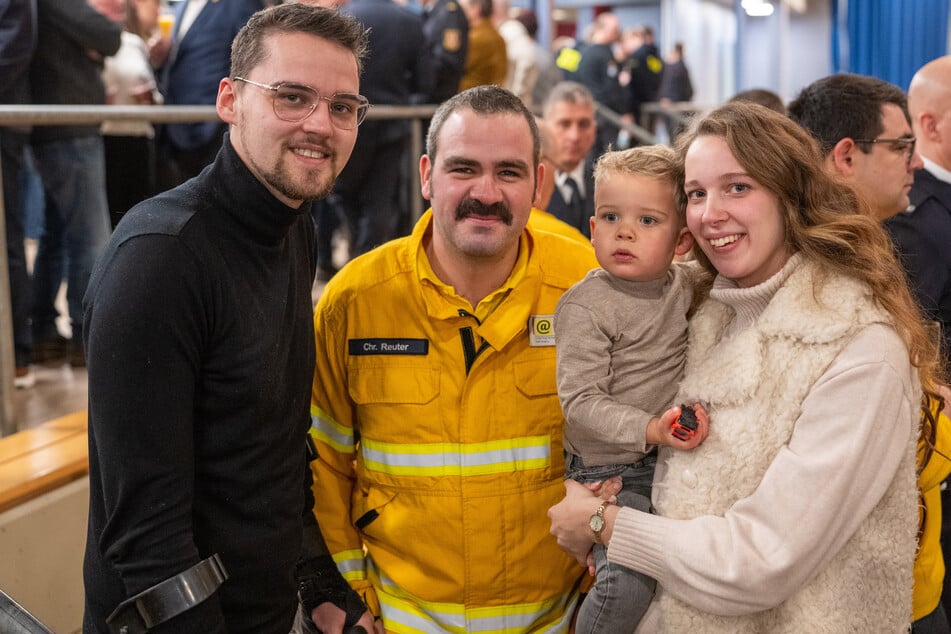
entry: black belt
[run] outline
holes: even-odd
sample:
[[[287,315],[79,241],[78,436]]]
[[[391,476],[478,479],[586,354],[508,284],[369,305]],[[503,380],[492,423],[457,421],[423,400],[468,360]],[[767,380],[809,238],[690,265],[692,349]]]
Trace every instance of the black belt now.
[[[119,634],[142,634],[194,607],[209,598],[228,577],[227,571],[217,553],[173,577],[169,578],[122,602],[106,620],[112,632]]]

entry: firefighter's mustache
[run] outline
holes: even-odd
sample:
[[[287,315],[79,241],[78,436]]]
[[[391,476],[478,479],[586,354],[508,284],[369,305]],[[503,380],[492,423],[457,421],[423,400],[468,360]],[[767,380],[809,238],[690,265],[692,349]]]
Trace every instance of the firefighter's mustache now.
[[[455,216],[457,221],[465,218],[469,216],[483,216],[481,217],[496,216],[507,225],[511,225],[513,221],[513,217],[509,208],[505,203],[499,202],[488,204],[483,203],[475,199],[466,199],[459,204],[456,210]]]

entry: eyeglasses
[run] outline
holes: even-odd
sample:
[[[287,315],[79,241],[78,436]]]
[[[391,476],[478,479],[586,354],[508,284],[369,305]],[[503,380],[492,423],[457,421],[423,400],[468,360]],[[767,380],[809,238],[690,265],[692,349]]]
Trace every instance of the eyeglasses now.
[[[234,81],[240,81],[272,92],[272,102],[274,113],[279,119],[289,122],[300,122],[308,118],[315,110],[320,100],[328,101],[330,118],[333,125],[341,129],[350,130],[357,128],[364,120],[371,105],[365,96],[351,93],[335,93],[329,96],[322,95],[312,87],[294,83],[283,82],[273,85],[263,84],[240,77],[235,77]]]
[[[906,136],[898,138],[857,139],[852,140],[858,144],[865,144],[886,143],[890,144],[890,149],[895,152],[905,154],[906,161],[910,164],[915,151],[916,143],[916,137],[912,136]]]

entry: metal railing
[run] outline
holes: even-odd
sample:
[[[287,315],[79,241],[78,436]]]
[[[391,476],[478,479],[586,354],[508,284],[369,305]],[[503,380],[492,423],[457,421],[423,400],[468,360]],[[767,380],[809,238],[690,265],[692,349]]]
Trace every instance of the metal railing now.
[[[635,124],[625,121],[621,115],[597,102],[597,113],[621,130],[626,131],[632,139],[636,139],[640,144],[651,145],[656,144],[658,141],[655,135],[650,131]]]
[[[641,106],[641,117],[643,121],[645,115],[652,115],[655,119],[662,115],[671,122],[686,128],[694,116],[711,109],[709,106],[704,106],[689,102],[683,102],[664,104],[657,102],[648,102]],[[627,122],[617,113],[598,103],[597,108],[598,114],[629,134],[632,139],[636,140],[639,144],[650,145],[656,144],[662,141],[652,131],[632,123]]]
[[[658,102],[644,103],[641,109],[642,113],[656,116],[661,115],[667,116],[673,121],[685,126],[689,125],[692,118],[698,114],[702,113],[711,109],[711,106],[705,106],[690,102],[682,102],[666,104],[662,104]]]
[[[213,106],[84,106],[30,105],[22,106],[0,105],[0,126],[95,125],[107,121],[129,121],[159,123],[186,123],[217,120],[218,116]],[[17,427],[13,398],[15,369],[12,318],[6,247],[4,200],[0,195],[0,268],[0,437],[16,433]],[[431,117],[437,107],[432,105],[413,106],[373,106],[368,115],[368,119],[409,119],[411,126],[410,152],[411,170],[415,168],[415,161],[423,152],[423,122]],[[410,206],[414,217],[419,217],[423,210],[423,201],[417,187]]]

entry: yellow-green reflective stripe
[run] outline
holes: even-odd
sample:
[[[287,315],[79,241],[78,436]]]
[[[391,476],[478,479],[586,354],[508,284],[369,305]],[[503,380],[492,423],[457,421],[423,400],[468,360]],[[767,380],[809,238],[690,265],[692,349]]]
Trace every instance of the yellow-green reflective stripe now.
[[[512,605],[468,608],[460,604],[427,602],[414,597],[397,586],[377,569],[370,560],[368,564],[368,572],[381,604],[382,618],[386,629],[401,634],[412,634],[442,631],[463,634],[470,632],[482,632],[488,634],[516,634],[541,625],[546,616],[553,616],[556,620],[538,632],[566,632],[579,596],[559,596],[543,602]]]
[[[361,439],[361,452],[367,469],[394,475],[425,476],[470,476],[531,470],[549,467],[551,460],[551,436],[544,435],[480,443],[449,443],[403,444],[381,442],[366,438]]]
[[[355,445],[353,429],[340,425],[328,414],[319,407],[312,405],[311,412],[312,424],[311,433],[316,439],[329,445],[341,453],[355,453]]]
[[[367,578],[366,571],[366,561],[362,549],[350,549],[352,550],[342,551],[335,554],[332,557],[338,569],[344,578],[348,581],[359,581]]]

